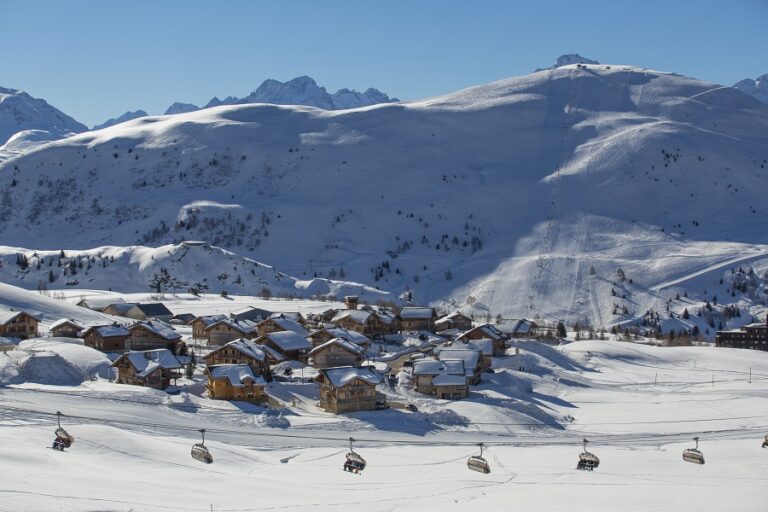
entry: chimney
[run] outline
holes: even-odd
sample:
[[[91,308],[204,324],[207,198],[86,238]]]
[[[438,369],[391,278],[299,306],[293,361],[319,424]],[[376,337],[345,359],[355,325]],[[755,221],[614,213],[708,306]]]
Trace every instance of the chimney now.
[[[358,307],[359,300],[357,296],[355,295],[351,295],[349,296],[345,296],[345,304],[347,309],[350,310],[356,310]]]

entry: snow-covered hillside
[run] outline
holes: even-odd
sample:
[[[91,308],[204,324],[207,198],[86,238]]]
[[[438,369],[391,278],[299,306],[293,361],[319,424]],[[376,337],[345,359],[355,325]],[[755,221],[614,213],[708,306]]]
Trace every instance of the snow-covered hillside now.
[[[507,317],[540,316],[550,319],[587,320],[598,328],[641,317],[650,310],[663,313],[678,293],[700,306],[718,296],[719,304],[740,301],[751,313],[765,298],[732,291],[720,279],[740,264],[763,277],[768,229],[764,194],[768,160],[768,107],[733,89],[674,74],[620,65],[568,65],[424,100],[338,111],[270,105],[225,106],[166,117],[147,117],[52,143],[0,164],[0,235],[5,244],[33,249],[85,249],[105,245],[159,245],[200,238],[272,265],[294,277],[341,277],[399,293],[411,289],[416,301],[442,303]]]
[[[96,130],[101,129],[118,124],[131,120],[136,119],[147,116],[147,112],[140,110],[134,111],[128,111],[121,115],[116,118],[111,118],[103,123],[95,126],[91,129]]]
[[[735,83],[733,87],[755,98],[764,103],[768,103],[768,74],[764,74],[756,79],[745,79]]]
[[[54,136],[59,137],[74,133],[87,131],[87,127],[81,124],[41,99],[35,98],[23,91],[0,87],[0,147],[15,133],[25,130],[41,130],[49,132]]]
[[[82,288],[87,289],[116,290],[123,292],[159,292],[228,293],[245,295],[297,297],[358,295],[363,301],[373,303],[395,298],[387,292],[356,283],[322,278],[297,279],[269,266],[220,248],[199,242],[185,242],[180,244],[155,247],[134,246],[124,247],[100,247],[88,250],[33,251],[26,249],[0,246],[0,281],[27,288],[48,289]]]

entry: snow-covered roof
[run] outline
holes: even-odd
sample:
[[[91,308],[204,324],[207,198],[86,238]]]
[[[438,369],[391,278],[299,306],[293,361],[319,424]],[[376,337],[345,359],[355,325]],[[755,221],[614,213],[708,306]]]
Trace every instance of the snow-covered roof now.
[[[61,318],[50,325],[49,329],[52,330],[57,328],[68,324],[72,326],[78,330],[82,330],[83,326],[80,325],[70,319],[65,318]]]
[[[419,359],[414,361],[413,364],[412,375],[437,375],[444,371],[445,365],[441,361],[430,358],[426,358],[424,359]]]
[[[267,355],[269,357],[278,363],[285,361],[285,356],[271,347],[266,345],[260,345],[260,347]]]
[[[241,353],[246,356],[261,362],[265,361],[266,357],[265,347],[256,343],[252,340],[240,338],[229,342],[211,351],[208,356],[225,349],[233,349]]]
[[[436,386],[444,386],[448,385],[453,386],[462,386],[467,384],[467,379],[463,373],[459,375],[444,373],[437,375],[432,379],[432,384]]]
[[[338,322],[344,319],[348,318],[355,322],[363,325],[367,324],[371,317],[371,313],[367,311],[354,309],[356,310],[341,310],[332,318],[331,322]]]
[[[28,313],[24,311],[0,311],[0,324],[4,325],[16,319],[19,315],[25,314],[39,320],[39,318],[35,315]]]
[[[140,327],[143,327],[164,339],[171,340],[180,339],[182,336],[170,326],[162,322],[155,320],[150,321],[144,321],[135,323],[128,328],[129,332]]]
[[[459,360],[463,361],[465,371],[469,374],[472,374],[478,365],[481,354],[479,350],[466,348],[444,348],[439,351],[438,355],[438,359],[445,362],[451,360]]]
[[[380,322],[386,325],[390,325],[396,320],[397,316],[392,312],[386,309],[380,309],[376,311],[376,315]]]
[[[493,355],[493,340],[489,339],[480,339],[478,340],[471,340],[465,345],[469,348],[475,348],[481,351],[482,354],[487,355]]]
[[[309,335],[309,332],[298,322],[294,320],[289,318],[275,317],[269,318],[273,322],[278,326],[286,331],[291,331],[305,337]]]
[[[300,312],[274,312],[269,315],[269,318],[272,319],[282,318],[295,321],[296,322],[300,322],[304,319]]]
[[[103,338],[123,336],[127,336],[131,333],[123,326],[119,324],[110,324],[112,325],[92,326],[85,330],[82,334],[84,336],[91,331],[95,331]]]
[[[518,321],[513,330],[513,333],[523,334],[527,334],[531,331],[534,326],[534,323],[524,319]]]
[[[332,385],[337,388],[345,386],[357,379],[359,379],[372,385],[376,385],[381,383],[381,377],[375,372],[368,368],[344,367],[339,367],[320,370],[321,374],[325,375]]]
[[[320,345],[309,352],[309,355],[312,355],[333,345],[337,345],[342,348],[352,353],[357,355],[361,355],[365,353],[365,349],[362,347],[346,339],[342,338],[334,338]]]
[[[216,365],[208,368],[208,371],[212,378],[216,379],[220,378],[224,378],[228,379],[230,384],[235,387],[243,387],[248,380],[257,385],[265,386],[267,384],[262,377],[254,375],[250,367],[246,364],[224,364],[222,365]]]
[[[135,306],[139,309],[148,317],[171,316],[174,314],[162,303],[136,303]]]
[[[290,331],[282,331],[278,332],[274,332],[266,335],[262,338],[268,339],[278,347],[282,351],[307,350],[311,348],[310,342],[296,332]]]
[[[215,322],[206,326],[205,331],[210,330],[220,325],[225,325],[243,334],[250,334],[257,331],[257,325],[255,322],[248,320],[240,320],[225,318],[223,318]]]
[[[182,367],[181,363],[171,351],[167,349],[156,349],[144,351],[134,351],[121,355],[113,364],[113,366],[117,365],[123,358],[127,358],[135,369],[139,377],[145,377],[149,375],[157,369],[177,369]]]
[[[213,315],[199,316],[192,320],[190,323],[197,321],[201,321],[205,327],[209,326],[216,322],[217,322],[228,317],[224,315],[218,314],[220,315]]]
[[[121,303],[125,303],[124,299],[117,297],[92,297],[83,299],[76,304],[93,310],[102,310],[108,306],[115,304]]]
[[[499,329],[494,326],[490,324],[485,324],[480,326],[475,327],[461,334],[458,338],[461,339],[468,336],[471,333],[480,332],[484,337],[496,340],[502,339],[506,336]]]
[[[114,304],[110,304],[103,309],[108,309],[115,312],[115,314],[119,315],[123,315],[127,313],[137,305],[130,303],[116,303]]]
[[[230,317],[233,318],[243,320],[251,320],[260,321],[268,318],[272,313],[266,310],[252,306],[246,306],[230,313]]]
[[[356,344],[361,345],[366,345],[371,343],[371,340],[366,336],[356,331],[348,330],[343,328],[337,327],[330,328],[325,328],[325,331],[335,338],[343,338],[348,340]]]
[[[434,309],[427,307],[405,307],[401,309],[400,314],[399,314],[401,318],[410,320],[421,319],[431,319],[434,315]]]

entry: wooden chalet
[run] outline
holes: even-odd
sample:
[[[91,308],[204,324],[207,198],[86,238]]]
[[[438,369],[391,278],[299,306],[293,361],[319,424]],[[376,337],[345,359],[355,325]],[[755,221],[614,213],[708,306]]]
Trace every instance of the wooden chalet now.
[[[0,314],[0,337],[16,338],[23,340],[38,337],[38,332],[39,318],[34,315],[23,311],[2,311]]]
[[[412,371],[414,390],[420,393],[433,395],[441,399],[462,399],[469,397],[469,384],[463,362],[459,360],[442,361],[430,358],[414,360]]]
[[[129,336],[126,342],[126,347],[130,350],[146,350],[166,348],[176,353],[177,345],[180,343],[182,336],[169,325],[156,320],[150,320],[136,323],[128,327]]]
[[[257,337],[257,324],[248,320],[237,320],[225,318],[217,321],[205,328],[207,336],[207,344],[210,346],[219,346],[236,339],[241,338],[251,339]]]
[[[316,368],[321,369],[345,366],[359,366],[363,361],[365,357],[366,349],[344,338],[334,338],[316,347],[309,352],[310,364]]]
[[[376,329],[376,325],[374,315],[370,312],[364,310],[354,309],[340,310],[332,319],[331,323],[344,329],[357,332],[364,335],[373,335]]]
[[[290,318],[281,313],[262,321],[257,324],[258,336],[264,336],[276,332],[284,332],[288,331],[296,333],[302,337],[306,337],[310,334],[300,322],[293,318]]]
[[[506,335],[494,326],[490,324],[485,324],[473,328],[463,333],[457,337],[457,341],[468,342],[468,341],[488,339],[492,340],[493,344],[493,356],[498,357],[504,356],[506,349],[507,335]]]
[[[246,364],[222,364],[208,367],[205,372],[208,378],[208,395],[210,399],[245,401],[256,403],[263,403],[267,401],[267,396],[265,392],[266,384],[265,380],[260,376],[255,375],[250,366]]]
[[[474,321],[468,316],[459,311],[455,311],[439,319],[435,323],[435,328],[438,332],[448,330],[455,329],[463,332],[471,329]]]
[[[179,378],[182,364],[170,350],[164,349],[141,351],[133,351],[123,354],[113,362],[112,366],[118,368],[118,383],[142,386],[161,390],[165,389],[171,385],[171,379]]]
[[[196,340],[207,340],[208,336],[206,330],[207,327],[219,321],[228,318],[224,315],[209,315],[205,316],[200,316],[193,319],[189,324],[192,328],[192,337]]]
[[[115,323],[111,325],[94,326],[87,328],[82,334],[84,345],[104,352],[124,352],[126,349],[126,342],[130,335],[128,329],[119,324]]]
[[[282,355],[285,359],[306,362],[311,346],[310,342],[304,337],[293,331],[278,331],[259,337],[256,341],[261,344],[272,349]]]
[[[263,375],[269,369],[269,365],[282,361],[282,357],[277,361],[273,360],[263,346],[256,344],[254,341],[246,339],[238,339],[229,342],[209,352],[205,357],[205,362],[207,367],[226,364],[245,364],[249,366],[255,375]]]
[[[768,317],[765,323],[754,323],[745,325],[741,329],[722,331],[717,331],[715,341],[716,347],[726,347],[768,351]]]
[[[263,309],[250,306],[245,307],[234,311],[230,313],[229,317],[234,320],[248,320],[257,323],[270,318],[271,312]]]
[[[315,379],[320,384],[320,399],[319,406],[329,412],[337,414],[365,410],[377,410],[377,402],[381,401],[376,391],[376,387],[381,381],[381,377],[370,368],[339,367],[322,369]]]
[[[76,305],[82,307],[96,311],[103,312],[105,308],[113,304],[125,303],[125,300],[121,298],[109,297],[97,297],[84,298],[77,302]]]
[[[63,318],[53,323],[49,328],[50,335],[56,337],[78,338],[80,333],[84,328],[84,327],[69,319]]]
[[[417,331],[422,330],[424,331],[435,332],[435,322],[438,318],[434,308],[426,307],[405,307],[400,310],[399,316],[400,320],[400,329],[403,331]]]

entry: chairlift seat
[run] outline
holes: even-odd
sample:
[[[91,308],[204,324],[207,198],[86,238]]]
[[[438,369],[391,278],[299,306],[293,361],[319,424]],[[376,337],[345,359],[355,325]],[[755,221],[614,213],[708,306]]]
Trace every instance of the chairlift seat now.
[[[591,471],[598,467],[600,462],[599,458],[594,454],[590,452],[582,452],[579,456],[579,460],[577,465],[577,469],[582,470],[586,470]]]
[[[56,437],[60,439],[62,444],[65,448],[69,448],[73,443],[74,439],[67,431],[60,427],[58,427],[55,432]]]
[[[762,444],[762,448],[764,448],[768,447],[768,435],[766,435],[764,440]]]
[[[467,465],[468,469],[486,474],[489,474],[491,471],[490,467],[486,459],[480,456],[470,456],[467,461]]]
[[[685,449],[682,456],[684,461],[697,464],[704,464],[705,462],[702,452],[696,449]]]
[[[207,448],[202,443],[196,443],[192,448],[191,452],[191,456],[196,460],[209,464],[213,462],[212,456]]]
[[[362,466],[364,468],[367,464],[367,463],[364,458],[357,453],[353,451],[346,453],[346,458],[348,462],[352,462]]]

